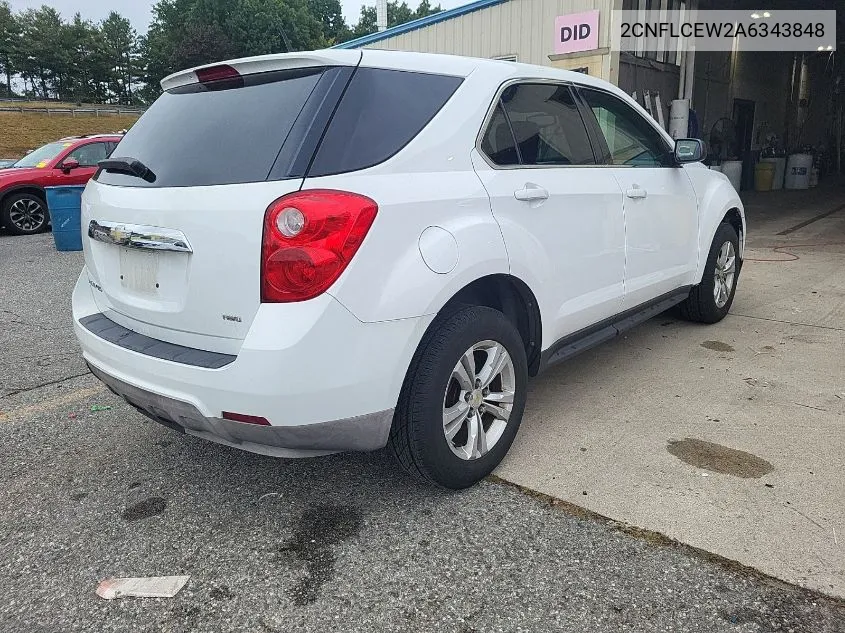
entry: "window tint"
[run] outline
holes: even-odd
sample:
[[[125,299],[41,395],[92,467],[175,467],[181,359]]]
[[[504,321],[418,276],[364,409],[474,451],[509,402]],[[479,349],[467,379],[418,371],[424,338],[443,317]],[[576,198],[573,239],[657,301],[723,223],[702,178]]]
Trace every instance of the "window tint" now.
[[[615,165],[625,165],[655,167],[672,165],[669,159],[671,151],[661,135],[635,110],[618,98],[605,92],[581,88],[581,93],[592,111],[599,128],[605,139],[610,154],[608,162]]]
[[[321,176],[358,170],[378,164],[388,159],[408,144],[428,123],[446,103],[462,82],[461,78],[449,76],[380,69],[360,68],[355,73],[328,128],[309,172],[309,176]]]
[[[520,162],[514,138],[500,101],[496,108],[485,135],[482,141],[482,150],[494,164],[502,166],[511,165],[518,165]]]
[[[139,160],[153,171],[157,177],[154,183],[123,174],[101,171],[96,179],[105,183],[136,187],[172,187],[214,185],[265,181],[283,144],[321,75],[322,69],[311,68],[249,75],[231,86],[212,86],[212,89],[196,84],[164,93],[127,133],[114,152],[114,157],[130,157]]]
[[[587,132],[571,92],[567,86],[548,84],[523,84],[506,89],[501,99],[512,129],[522,164],[531,165],[587,165],[596,163]],[[504,131],[491,125],[486,136],[490,138],[489,145],[505,139]]]
[[[82,167],[92,167],[96,166],[98,162],[108,157],[108,150],[106,142],[100,142],[96,143],[90,143],[77,148],[70,153],[65,159],[72,158],[77,160]]]

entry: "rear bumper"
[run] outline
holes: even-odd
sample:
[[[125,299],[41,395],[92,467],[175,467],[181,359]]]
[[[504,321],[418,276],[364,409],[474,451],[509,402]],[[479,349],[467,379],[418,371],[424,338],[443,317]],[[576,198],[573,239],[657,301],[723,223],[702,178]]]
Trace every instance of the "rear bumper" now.
[[[394,409],[411,358],[431,319],[427,317],[363,324],[328,294],[300,304],[262,304],[234,360],[222,367],[203,367],[152,356],[117,345],[89,330],[79,321],[100,313],[85,268],[73,293],[74,329],[85,359],[97,377],[141,411],[162,423],[200,437],[253,452],[281,456],[300,456],[331,452],[377,450],[386,444]],[[271,426],[263,426],[222,419],[223,411],[265,417]],[[169,343],[180,344],[179,333],[174,332]]]
[[[256,453],[281,457],[303,457],[341,451],[366,451],[377,450],[386,444],[393,416],[393,409],[346,419],[300,426],[262,426],[203,416],[193,405],[144,390],[110,376],[89,363],[92,373],[115,393],[120,396],[146,416],[172,429],[225,445]]]

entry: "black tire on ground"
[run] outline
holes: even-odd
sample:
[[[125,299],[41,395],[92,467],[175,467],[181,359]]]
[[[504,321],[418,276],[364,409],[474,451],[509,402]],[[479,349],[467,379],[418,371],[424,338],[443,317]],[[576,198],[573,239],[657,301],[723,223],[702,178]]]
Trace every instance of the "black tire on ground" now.
[[[692,321],[711,324],[721,321],[728,313],[734,299],[740,271],[741,263],[738,256],[739,250],[739,239],[736,231],[730,224],[722,222],[717,229],[706,262],[701,283],[691,289],[689,296],[679,307],[680,317]],[[727,301],[721,308],[717,306],[714,294],[716,261],[723,245],[728,241],[732,242],[736,255],[736,268],[733,283]]]
[[[396,458],[408,472],[427,481],[449,489],[461,489],[471,486],[486,476],[497,466],[509,449],[520,425],[525,405],[528,376],[526,355],[522,338],[512,323],[501,312],[488,307],[470,306],[441,317],[431,326],[418,347],[403,385],[390,434],[389,445]],[[443,414],[444,401],[453,370],[463,354],[477,344],[489,340],[502,344],[513,362],[515,385],[513,406],[501,437],[484,456],[471,460],[462,459],[453,452],[444,433]]]
[[[42,232],[46,230],[49,222],[49,215],[46,202],[43,198],[35,194],[26,192],[14,193],[6,197],[0,210],[0,223],[5,227],[6,231],[13,235],[30,235]],[[17,203],[22,203],[26,205],[38,204],[43,215],[43,220],[39,223],[32,224],[29,226],[18,226],[14,224],[11,217],[13,208]]]

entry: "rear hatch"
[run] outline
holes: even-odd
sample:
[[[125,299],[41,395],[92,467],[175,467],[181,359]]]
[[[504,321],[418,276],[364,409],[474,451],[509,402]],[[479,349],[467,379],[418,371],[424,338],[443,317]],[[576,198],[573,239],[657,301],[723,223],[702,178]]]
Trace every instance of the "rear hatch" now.
[[[97,305],[106,316],[125,327],[160,340],[221,353],[237,353],[260,304],[261,246],[264,212],[275,199],[299,189],[322,132],[360,57],[359,51],[337,51],[321,57],[288,55],[242,60],[177,74],[161,82],[166,91],[122,139],[106,168],[100,170],[85,191],[82,212],[85,258]]]

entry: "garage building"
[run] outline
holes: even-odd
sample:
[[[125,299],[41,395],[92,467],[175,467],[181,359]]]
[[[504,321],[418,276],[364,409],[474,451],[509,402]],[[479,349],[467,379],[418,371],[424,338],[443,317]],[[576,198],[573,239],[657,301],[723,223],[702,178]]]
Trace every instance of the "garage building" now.
[[[709,162],[742,161],[741,188],[754,187],[754,166],[761,155],[799,152],[811,145],[817,169],[824,175],[841,169],[843,106],[841,61],[834,50],[810,53],[729,51],[688,53],[639,51],[621,53],[612,41],[611,16],[613,10],[645,10],[680,11],[718,9],[748,10],[750,14],[761,8],[756,0],[715,1],[711,0],[479,0],[341,44],[340,48],[371,48],[454,54],[538,64],[587,73],[615,84],[634,96],[665,129],[669,129],[671,101],[685,99],[691,104],[687,134],[707,140],[712,153]],[[802,9],[836,9],[831,0],[777,0],[769,3],[770,11]],[[588,23],[591,27],[589,36],[562,41],[562,25]],[[845,30],[839,17],[839,38]]]

